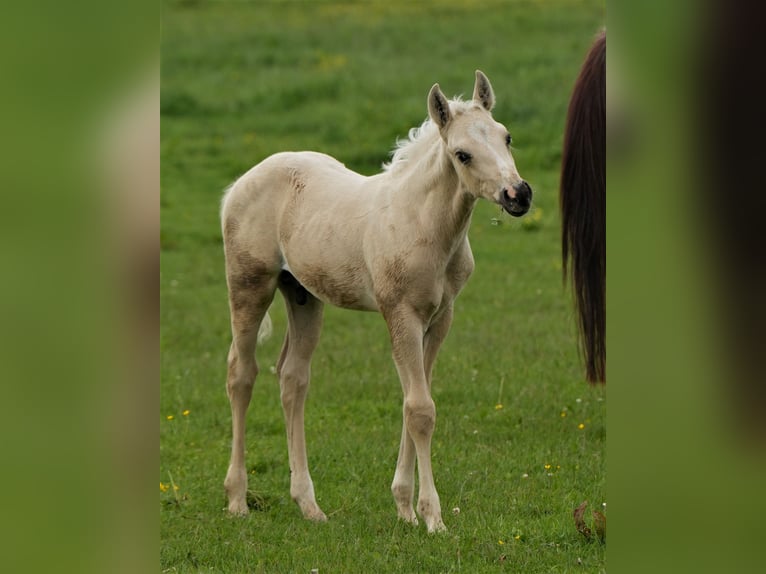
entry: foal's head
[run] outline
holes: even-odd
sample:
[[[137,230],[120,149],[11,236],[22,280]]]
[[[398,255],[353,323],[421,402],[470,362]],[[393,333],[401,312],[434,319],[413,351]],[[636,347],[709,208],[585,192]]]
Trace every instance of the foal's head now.
[[[482,72],[477,70],[472,102],[463,103],[452,108],[436,83],[431,89],[428,98],[429,116],[438,128],[450,159],[465,191],[478,198],[484,198],[498,204],[512,216],[523,216],[530,208],[532,197],[532,189],[519,175],[510,151],[511,136],[505,126],[495,121],[490,113],[495,103],[494,92],[488,79]]]

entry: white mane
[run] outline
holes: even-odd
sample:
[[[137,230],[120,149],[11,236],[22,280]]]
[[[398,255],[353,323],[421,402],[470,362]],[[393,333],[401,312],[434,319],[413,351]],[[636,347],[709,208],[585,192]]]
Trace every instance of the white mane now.
[[[439,135],[438,129],[428,117],[420,126],[414,127],[409,130],[407,139],[402,140],[397,139],[395,148],[391,153],[391,161],[383,164],[383,171],[393,172],[405,165],[410,157],[422,157],[424,149],[428,149]],[[471,101],[465,103],[459,96],[450,101],[450,109],[453,115],[459,115],[475,104]]]

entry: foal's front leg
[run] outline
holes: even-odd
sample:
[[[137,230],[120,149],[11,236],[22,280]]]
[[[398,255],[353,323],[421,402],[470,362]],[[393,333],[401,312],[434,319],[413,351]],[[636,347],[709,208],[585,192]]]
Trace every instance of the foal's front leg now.
[[[423,322],[414,311],[403,305],[385,314],[391,336],[393,356],[404,392],[404,402],[403,406],[404,426],[400,456],[392,489],[398,505],[400,517],[411,520],[411,500],[407,494],[407,474],[412,465],[412,454],[404,433],[405,429],[412,442],[417,457],[419,480],[418,512],[426,523],[429,532],[446,530],[442,521],[440,503],[433,479],[430,454],[431,440],[435,424],[435,406],[430,394],[430,386],[426,375],[423,346],[425,331]]]
[[[414,443],[408,432],[405,417],[403,417],[403,426],[399,452],[396,469],[391,488],[397,506],[398,514],[400,518],[415,525],[419,524],[413,507],[415,459],[416,452]],[[424,369],[429,391],[431,387],[432,370],[441,345],[445,339],[451,325],[453,313],[451,304],[442,313],[428,328],[423,339],[423,351]],[[406,398],[407,392],[403,382],[403,391]]]
[[[391,486],[391,490],[397,506],[398,517],[417,526],[418,522],[413,506],[415,458],[416,453],[414,443],[407,430],[406,419],[403,412],[403,423],[401,439],[395,474]],[[404,393],[406,397],[406,389],[403,388]]]

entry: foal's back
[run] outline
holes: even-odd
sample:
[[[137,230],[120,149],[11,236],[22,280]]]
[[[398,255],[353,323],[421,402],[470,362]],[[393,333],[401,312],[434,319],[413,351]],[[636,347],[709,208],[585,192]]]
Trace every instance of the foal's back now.
[[[251,169],[235,182],[227,193],[223,205],[224,220],[230,213],[239,215],[248,210],[247,218],[252,219],[281,217],[288,204],[303,205],[316,211],[324,211],[341,203],[345,204],[354,203],[361,185],[367,178],[346,168],[343,164],[331,156],[316,152],[303,151],[299,152],[282,152],[269,156]]]

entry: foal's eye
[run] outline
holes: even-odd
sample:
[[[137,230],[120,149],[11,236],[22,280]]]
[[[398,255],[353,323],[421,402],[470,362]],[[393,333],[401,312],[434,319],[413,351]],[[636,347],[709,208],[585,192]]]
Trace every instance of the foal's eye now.
[[[456,156],[459,161],[465,165],[466,165],[471,161],[472,157],[469,153],[462,151],[456,151]]]
[[[506,145],[509,146],[512,144],[512,138],[510,134],[507,134],[506,137]]]

